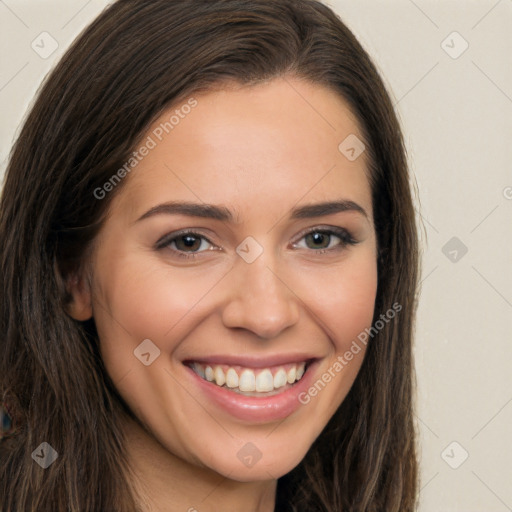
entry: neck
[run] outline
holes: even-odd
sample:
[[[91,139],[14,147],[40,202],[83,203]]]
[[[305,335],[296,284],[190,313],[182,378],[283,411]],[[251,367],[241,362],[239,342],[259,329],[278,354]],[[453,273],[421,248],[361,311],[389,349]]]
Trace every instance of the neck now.
[[[127,453],[129,464],[132,469],[134,490],[141,501],[140,505],[143,512],[236,512],[243,510],[247,512],[274,512],[277,483],[276,479],[253,482],[240,482],[219,474],[208,468],[198,466],[171,453],[164,447],[139,424],[130,419],[127,423],[125,429]]]

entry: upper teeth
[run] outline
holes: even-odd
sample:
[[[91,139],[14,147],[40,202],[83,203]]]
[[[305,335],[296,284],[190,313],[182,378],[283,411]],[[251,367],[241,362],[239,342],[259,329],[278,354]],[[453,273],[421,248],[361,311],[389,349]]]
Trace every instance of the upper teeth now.
[[[301,379],[305,371],[305,362],[295,364],[287,365],[288,370],[282,367],[259,369],[257,375],[253,369],[238,367],[236,368],[217,365],[214,366],[206,365],[195,362],[190,365],[194,372],[207,381],[216,383],[219,386],[225,386],[232,389],[236,388],[240,391],[245,392],[269,392],[295,382]]]

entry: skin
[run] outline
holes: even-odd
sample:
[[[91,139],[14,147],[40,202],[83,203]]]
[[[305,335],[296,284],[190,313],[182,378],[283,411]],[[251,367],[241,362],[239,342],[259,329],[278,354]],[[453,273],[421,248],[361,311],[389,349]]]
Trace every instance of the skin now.
[[[235,418],[209,401],[196,388],[187,390],[181,383],[184,373],[183,359],[219,354],[267,355],[309,352],[320,358],[313,381],[318,380],[365,328],[371,326],[377,287],[376,241],[365,153],[351,162],[337,148],[350,133],[362,138],[357,122],[344,101],[329,89],[288,76],[251,87],[229,86],[195,96],[198,104],[133,170],[112,202],[108,217],[95,242],[85,273],[69,284],[74,298],[70,312],[79,321],[94,316],[100,339],[101,352],[110,377],[140,422],[126,421],[128,456],[136,476],[134,483],[148,511],[273,511],[277,479],[296,467],[346,396],[358,372],[365,352],[364,347],[322,391],[283,420],[251,423]],[[221,205],[232,211],[234,222],[183,215],[160,214],[136,221],[155,205],[176,200]],[[367,212],[348,211],[291,221],[289,214],[294,207],[341,199],[353,201]],[[176,249],[187,250],[182,244],[155,249],[162,236],[190,227],[205,237],[195,258],[178,258]],[[335,234],[325,244],[331,248],[321,253],[323,246],[300,235],[305,230],[332,227],[346,228],[358,243],[345,245]],[[238,245],[250,235],[263,247],[263,253],[249,265],[235,252]],[[133,350],[148,338],[162,351],[149,367],[134,358]],[[236,454],[247,442],[255,444],[263,456],[253,467],[245,467]],[[174,105],[150,129],[143,140],[176,109]]]

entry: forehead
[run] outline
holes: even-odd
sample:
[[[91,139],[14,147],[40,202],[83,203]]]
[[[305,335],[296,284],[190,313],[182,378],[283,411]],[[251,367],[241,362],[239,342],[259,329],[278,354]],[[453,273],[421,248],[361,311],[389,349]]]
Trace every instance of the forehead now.
[[[140,145],[150,147],[129,176],[117,201],[136,214],[153,203],[179,199],[238,205],[238,209],[266,203],[274,205],[293,204],[300,200],[325,200],[342,197],[359,201],[371,212],[370,192],[365,151],[356,160],[348,159],[344,141],[362,141],[363,137],[355,117],[339,95],[324,86],[289,78],[283,78],[252,86],[231,86],[185,98],[165,111],[142,137]]]

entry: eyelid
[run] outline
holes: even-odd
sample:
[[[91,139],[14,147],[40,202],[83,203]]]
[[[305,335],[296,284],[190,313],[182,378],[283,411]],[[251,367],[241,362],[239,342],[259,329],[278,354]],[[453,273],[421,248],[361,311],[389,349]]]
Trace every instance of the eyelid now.
[[[204,233],[202,233],[200,228],[184,228],[184,229],[173,232],[167,234],[162,237],[156,242],[155,247],[157,249],[163,248],[167,246],[178,237],[190,234],[191,235],[198,235],[205,240],[211,245],[216,246]],[[182,252],[181,250],[176,252]]]
[[[353,237],[351,232],[345,228],[337,226],[325,225],[321,225],[304,229],[297,235],[296,240],[292,245],[297,244],[300,240],[306,236],[311,233],[315,233],[319,232],[337,236],[345,243],[354,245],[360,242]],[[319,250],[314,252],[319,252]]]

